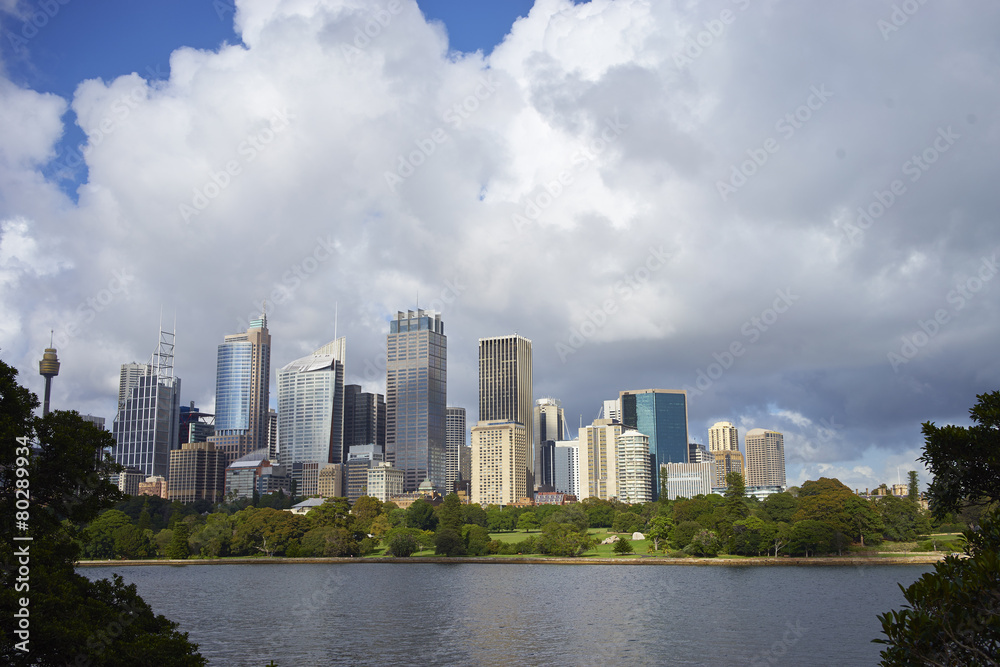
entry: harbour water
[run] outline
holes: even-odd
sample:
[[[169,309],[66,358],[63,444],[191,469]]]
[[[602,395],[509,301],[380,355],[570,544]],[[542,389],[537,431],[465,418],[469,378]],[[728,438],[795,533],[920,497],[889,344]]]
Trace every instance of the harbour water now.
[[[265,666],[273,659],[278,666],[345,665],[776,665],[875,665],[881,648],[870,641],[881,636],[876,615],[905,604],[898,584],[909,585],[932,566],[718,567],[485,564],[449,564],[284,564],[153,566],[114,566],[79,569],[91,579],[121,574],[156,611],[179,623],[212,665]]]

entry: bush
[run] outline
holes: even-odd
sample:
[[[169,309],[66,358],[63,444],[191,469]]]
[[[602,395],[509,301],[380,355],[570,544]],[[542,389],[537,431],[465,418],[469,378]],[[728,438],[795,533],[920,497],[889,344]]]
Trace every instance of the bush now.
[[[631,541],[627,538],[621,538],[616,541],[613,547],[614,554],[623,555],[634,553],[634,548]]]
[[[412,535],[399,533],[390,538],[386,553],[392,556],[401,558],[408,557],[418,550],[418,545],[416,540]]]
[[[447,557],[466,555],[465,543],[461,536],[454,530],[450,528],[442,528],[437,533],[435,539],[435,554],[449,556]]]

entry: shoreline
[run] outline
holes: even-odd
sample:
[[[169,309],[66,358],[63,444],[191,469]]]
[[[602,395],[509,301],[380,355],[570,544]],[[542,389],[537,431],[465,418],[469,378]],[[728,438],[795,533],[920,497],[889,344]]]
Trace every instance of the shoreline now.
[[[402,558],[386,557],[345,558],[339,557],[317,557],[299,558],[277,557],[248,557],[204,559],[164,559],[77,561],[74,566],[84,568],[118,566],[167,566],[249,564],[350,564],[365,563],[388,564],[506,564],[561,565],[708,566],[723,567],[800,566],[821,566],[862,567],[870,565],[926,565],[938,563],[946,557],[946,553],[930,553],[911,556],[840,557],[758,557],[737,559],[641,557],[635,558],[578,557],[574,558],[556,557],[507,556],[501,557],[458,557],[424,556]]]

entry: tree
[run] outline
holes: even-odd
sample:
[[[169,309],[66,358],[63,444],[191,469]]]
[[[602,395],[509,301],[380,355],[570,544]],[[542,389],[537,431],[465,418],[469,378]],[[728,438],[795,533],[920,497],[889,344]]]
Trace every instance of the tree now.
[[[371,523],[378,517],[382,511],[383,502],[374,497],[368,496],[360,496],[351,508],[351,513],[355,519],[356,528],[359,532],[367,534],[371,531]]]
[[[612,532],[619,533],[626,533],[631,534],[641,529],[644,523],[641,517],[637,514],[630,511],[626,511],[617,513],[612,524]]]
[[[179,521],[174,524],[172,539],[166,550],[166,557],[173,559],[187,559],[190,555],[190,548],[188,543],[189,531],[188,524],[183,521]]]
[[[634,552],[634,548],[631,540],[621,536],[614,544],[613,549],[614,553],[621,555],[626,555]]]
[[[593,547],[593,539],[586,533],[581,533],[573,524],[547,523],[542,529],[536,544],[540,553],[557,556],[572,557],[578,556]]]
[[[201,665],[205,662],[185,633],[176,632],[177,624],[154,612],[136,593],[134,585],[126,586],[121,579],[91,581],[73,571],[80,554],[80,529],[122,498],[108,478],[121,469],[107,457],[99,461],[98,453],[115,444],[112,435],[81,419],[76,412],[55,411],[42,418],[31,413],[39,404],[36,396],[16,383],[17,371],[0,360],[0,533],[8,537],[0,542],[3,585],[0,589],[0,664],[74,664]],[[30,641],[17,635],[13,624],[25,591],[17,591],[18,562],[22,549],[30,553]],[[105,632],[115,622],[122,631],[113,637]],[[10,537],[31,536],[31,542],[14,542]],[[18,507],[18,500],[28,500],[28,510]],[[17,512],[27,512],[27,519],[18,518]],[[14,522],[27,521],[27,530]]]
[[[673,528],[670,535],[670,542],[675,549],[683,549],[689,545],[697,533],[704,529],[703,525],[695,521],[682,521]]]
[[[965,530],[965,558],[947,557],[903,592],[909,608],[891,611],[879,616],[886,639],[873,640],[887,646],[881,653],[882,665],[997,665],[1000,642],[1000,510],[994,506],[980,518],[979,531]],[[977,395],[978,402],[970,411],[974,425],[969,427],[923,425],[925,444],[921,459],[934,477],[928,489],[931,507],[937,518],[959,511],[967,505],[983,505],[1000,498],[1000,392]]]
[[[517,528],[526,532],[530,532],[532,530],[537,530],[540,525],[534,512],[528,511],[521,514],[518,519]]]
[[[812,552],[813,556],[818,553],[830,553],[836,529],[826,522],[813,519],[805,519],[792,525],[788,543],[788,550],[793,554],[804,554],[807,558]]]
[[[445,527],[438,530],[435,536],[435,554],[449,556],[447,557],[466,555],[465,542],[457,531],[449,527]]]
[[[462,527],[462,536],[465,542],[466,548],[466,553],[471,556],[481,556],[489,553],[489,546],[490,540],[488,531],[485,527],[475,524],[467,524]]]
[[[647,539],[652,540],[654,550],[659,551],[661,542],[665,544],[668,539],[673,526],[673,521],[669,517],[662,515],[657,515],[650,520],[650,524],[646,535]]]
[[[876,501],[863,499],[855,495],[845,500],[845,509],[851,518],[852,528],[851,538],[857,537],[863,547],[866,543],[866,538],[869,545],[878,545],[882,540],[882,534],[885,527]]]
[[[579,503],[575,503],[568,505],[562,506],[542,521],[543,525],[549,523],[564,523],[574,525],[579,532],[586,533],[590,525],[589,518],[587,514]]]
[[[919,500],[919,494],[918,473],[914,470],[908,471],[908,493],[907,498],[912,502],[917,503]]]
[[[468,524],[474,524],[485,528],[487,525],[487,516],[486,512],[481,505],[474,503],[462,505],[462,519],[463,525]]]
[[[408,527],[431,531],[435,530],[438,520],[433,507],[428,501],[423,498],[417,498],[406,511],[407,513],[406,524]]]
[[[785,492],[770,495],[763,501],[763,509],[771,521],[790,523],[798,509],[798,499],[790,493]]]
[[[462,504],[457,494],[451,493],[444,497],[442,504],[437,507],[437,520],[439,529],[448,529],[452,531],[457,535],[463,525],[462,514]]]
[[[717,534],[713,531],[703,529],[693,536],[691,542],[683,549],[688,554],[700,557],[714,557],[719,554],[720,546]]]
[[[412,535],[400,533],[395,535],[389,539],[387,550],[387,554],[399,558],[403,558],[411,556],[419,547],[416,540]]]
[[[299,554],[303,556],[349,557],[361,556],[361,549],[353,534],[343,527],[327,526],[310,529],[303,535],[300,542]]]

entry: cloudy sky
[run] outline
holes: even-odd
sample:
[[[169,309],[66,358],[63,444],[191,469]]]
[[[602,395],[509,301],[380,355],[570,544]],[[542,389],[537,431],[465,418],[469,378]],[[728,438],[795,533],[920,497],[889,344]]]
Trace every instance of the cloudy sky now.
[[[589,423],[621,389],[688,388],[691,440],[706,443],[708,426],[719,420],[784,432],[789,484],[828,475],[864,489],[919,467],[921,421],[965,423],[976,394],[998,389],[1000,202],[1000,7],[991,2],[932,3],[859,0],[828,4],[770,0],[451,3],[407,0],[231,0],[136,3],[0,2],[0,356],[39,394],[38,361],[53,329],[62,369],[53,387],[53,406],[112,418],[121,363],[148,360],[162,326],[176,329],[175,372],[182,380],[182,401],[213,407],[216,346],[225,334],[241,331],[266,299],[272,339],[272,372],[335,337],[348,337],[347,379],[383,392],[385,334],[395,311],[418,306],[442,310],[449,346],[449,403],[476,411],[477,338],[516,332],[533,340],[535,395],[561,398],[570,424]]]

